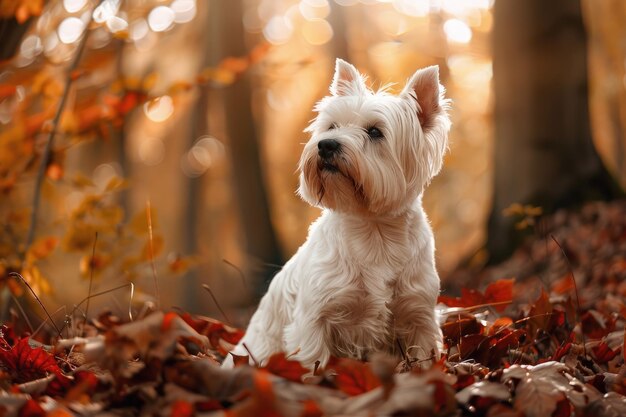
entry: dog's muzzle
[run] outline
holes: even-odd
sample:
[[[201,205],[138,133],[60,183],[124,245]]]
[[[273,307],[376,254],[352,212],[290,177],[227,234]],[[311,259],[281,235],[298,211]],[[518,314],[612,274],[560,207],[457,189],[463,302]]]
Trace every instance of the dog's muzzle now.
[[[337,140],[333,139],[322,139],[318,144],[318,154],[320,159],[318,161],[318,168],[323,171],[334,172],[338,172],[339,169],[335,162],[336,155],[340,153],[341,149],[341,144]]]
[[[333,139],[324,139],[318,142],[318,154],[323,160],[327,160],[332,159],[335,155],[339,153],[341,149],[341,144],[337,140]]]

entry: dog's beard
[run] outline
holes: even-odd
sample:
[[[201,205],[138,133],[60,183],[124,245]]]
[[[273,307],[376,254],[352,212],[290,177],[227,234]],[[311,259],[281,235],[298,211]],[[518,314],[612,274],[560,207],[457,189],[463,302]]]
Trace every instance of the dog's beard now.
[[[346,211],[363,211],[369,206],[363,186],[358,179],[359,175],[358,165],[353,162],[344,152],[329,160],[325,160],[319,157],[315,151],[306,156],[306,150],[301,165],[301,178],[300,193],[304,199],[314,206],[331,208]]]

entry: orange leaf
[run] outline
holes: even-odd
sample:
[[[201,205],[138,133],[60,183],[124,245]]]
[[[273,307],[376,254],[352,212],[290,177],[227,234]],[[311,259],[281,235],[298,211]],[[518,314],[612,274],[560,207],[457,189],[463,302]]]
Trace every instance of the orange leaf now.
[[[8,84],[0,84],[0,100],[2,100],[5,98],[12,96],[16,93],[17,89],[16,86]]]
[[[322,410],[319,407],[315,401],[309,399],[304,401],[304,407],[302,411],[301,417],[321,417],[323,414]]]
[[[338,359],[333,358],[327,368],[337,372],[334,382],[337,388],[343,392],[352,396],[361,394],[372,390],[382,385],[381,383],[373,373],[369,365],[366,363],[351,359]]]
[[[489,335],[491,335],[495,334],[501,330],[501,329],[506,328],[513,325],[513,321],[511,318],[507,317],[501,317],[497,319],[496,319],[492,325],[489,330]]]
[[[257,63],[259,61],[265,57],[271,48],[270,44],[266,42],[264,42],[255,46],[252,50],[249,55],[250,63],[253,64]]]
[[[268,416],[277,416],[280,414],[276,413],[274,403],[275,397],[273,389],[273,385],[268,372],[260,370],[254,374],[255,398],[259,407],[264,410],[263,415]]]
[[[502,302],[511,301],[513,297],[513,291],[514,279],[500,279],[488,285],[485,291],[485,303],[495,303]],[[499,305],[493,307],[498,311],[502,311],[508,306],[504,305]]]
[[[249,62],[247,58],[235,57],[225,57],[221,62],[219,66],[222,69],[231,71],[235,73],[241,73],[245,71],[249,66]]]
[[[164,315],[163,322],[162,321],[161,329],[163,332],[168,331],[171,327],[172,321],[179,316],[177,314],[173,312],[169,312]]]
[[[190,417],[196,413],[192,404],[186,401],[182,400],[175,400],[172,405],[170,415],[173,417]]]
[[[52,163],[47,167],[46,172],[46,176],[50,179],[54,181],[58,181],[63,178],[64,174],[64,172],[63,168],[60,164],[56,163]]]
[[[295,382],[302,382],[302,376],[308,372],[308,370],[302,366],[299,362],[291,360],[285,357],[285,353],[277,353],[271,356],[267,364],[264,368],[273,374]]]
[[[50,236],[37,239],[34,243],[29,250],[29,254],[35,259],[41,259],[47,257],[56,247],[59,241],[57,237]]]

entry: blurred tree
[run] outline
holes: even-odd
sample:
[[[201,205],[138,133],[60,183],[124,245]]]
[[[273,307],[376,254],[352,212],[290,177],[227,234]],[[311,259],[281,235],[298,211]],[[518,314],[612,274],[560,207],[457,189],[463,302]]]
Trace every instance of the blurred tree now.
[[[272,223],[260,155],[257,129],[252,110],[251,84],[247,73],[242,78],[223,90],[224,110],[229,141],[235,192],[240,213],[241,224],[245,241],[246,252],[252,259],[251,268],[247,268],[260,293],[264,292],[271,278],[284,262]],[[217,13],[221,28],[221,53],[223,57],[244,55],[248,54],[244,37],[245,33],[242,20],[243,12],[242,0],[225,1],[215,0],[211,3],[213,13]]]
[[[541,0],[500,0],[495,3],[494,17],[493,50],[495,94],[495,126],[496,132],[493,206],[488,223],[487,247],[490,262],[497,262],[510,254],[521,234],[513,229],[514,219],[503,216],[503,210],[514,203],[540,205],[546,213],[562,207],[575,206],[586,200],[615,198],[621,191],[602,163],[594,147],[591,134],[588,107],[586,31],[583,23],[580,1],[556,0],[548,2]]]
[[[20,24],[15,17],[8,18],[0,18],[0,62],[12,58],[15,53],[24,34],[29,26],[30,20]]]

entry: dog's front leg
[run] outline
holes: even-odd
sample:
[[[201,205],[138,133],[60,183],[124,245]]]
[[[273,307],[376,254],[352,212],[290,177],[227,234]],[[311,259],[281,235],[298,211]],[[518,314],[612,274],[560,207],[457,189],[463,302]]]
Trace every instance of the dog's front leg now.
[[[243,338],[231,352],[237,355],[252,355],[250,362],[258,361],[257,365],[263,365],[272,354],[285,350],[282,344],[283,336],[283,330],[289,320],[290,314],[294,304],[293,297],[290,293],[290,273],[293,268],[288,264],[281,272],[274,277],[267,292],[261,300],[258,309],[252,317]],[[228,368],[233,366],[232,357],[229,353],[221,366]]]
[[[287,354],[292,354],[292,358],[300,362],[309,369],[313,369],[318,360],[322,367],[327,363],[331,355],[324,326],[320,321],[316,310],[307,309],[305,314],[302,308],[298,308],[294,314],[295,318],[293,322],[286,327],[284,333],[284,340],[287,351]]]
[[[397,295],[390,304],[394,320],[395,333],[402,342],[403,348],[407,350],[411,357],[429,363],[428,359],[438,360],[442,346],[442,333],[435,312],[436,296],[421,286],[417,285]]]

